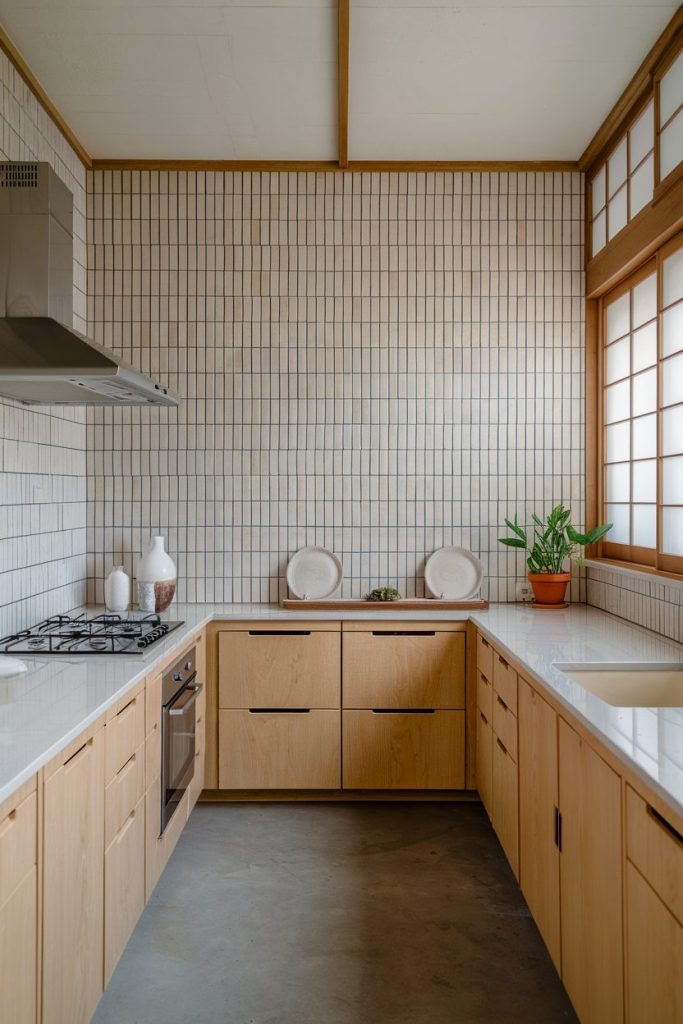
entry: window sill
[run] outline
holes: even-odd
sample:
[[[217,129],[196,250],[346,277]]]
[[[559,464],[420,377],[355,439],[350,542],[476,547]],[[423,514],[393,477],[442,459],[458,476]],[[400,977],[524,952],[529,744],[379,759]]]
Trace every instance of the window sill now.
[[[589,568],[603,569],[628,576],[637,578],[644,582],[648,580],[670,586],[676,589],[683,590],[683,576],[667,573],[650,567],[636,567],[627,563],[601,558],[587,558],[584,565]]]

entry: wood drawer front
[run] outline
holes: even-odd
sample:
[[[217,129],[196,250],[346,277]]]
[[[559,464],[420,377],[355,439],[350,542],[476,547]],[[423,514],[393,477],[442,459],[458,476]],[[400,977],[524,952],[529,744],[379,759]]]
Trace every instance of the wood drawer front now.
[[[106,986],[144,907],[145,901],[145,828],[144,801],[140,800],[127,817],[105,854],[104,870],[105,916],[104,960],[104,980]]]
[[[464,787],[465,756],[465,714],[460,711],[435,711],[431,713],[397,712],[380,713],[363,710],[343,711],[343,786],[347,789],[460,789]]]
[[[517,718],[499,695],[494,695],[493,710],[493,731],[495,735],[499,739],[514,762],[517,763],[518,757],[518,741]]]
[[[280,631],[274,626],[269,629],[265,627],[242,632],[224,631],[219,634],[219,707],[228,709],[271,708],[340,708],[340,633],[302,629],[300,633],[291,629]]]
[[[145,700],[145,734],[148,735],[156,728],[160,728],[161,714],[161,706],[162,678],[160,674],[147,681]]]
[[[343,699],[345,708],[359,709],[390,708],[459,709],[465,706],[465,633],[459,632],[431,631],[416,624],[409,629],[390,631],[347,632],[343,634]]]
[[[485,809],[490,819],[492,812],[492,749],[493,735],[490,721],[482,711],[478,708],[476,722],[476,786]]]
[[[105,729],[105,783],[109,783],[144,741],[145,725],[144,692],[143,690],[124,704],[114,717],[107,721]]]
[[[145,742],[145,787],[148,788],[154,780],[160,776],[161,768],[161,727],[160,723],[156,723],[151,732],[147,736]]]
[[[0,909],[0,1018],[8,1024],[37,1024],[37,999],[38,983],[37,960],[37,895],[38,891],[37,870],[34,866]]]
[[[626,987],[629,1024],[680,1024],[683,1014],[683,929],[633,865],[626,861]]]
[[[494,735],[492,775],[493,804],[492,823],[515,876],[519,879],[519,829],[518,806],[518,774],[517,765],[503,748],[499,740]]]
[[[498,694],[513,713],[517,716],[517,706],[518,702],[517,693],[517,673],[508,663],[502,655],[496,653],[494,657],[493,672],[493,684],[494,692]]]
[[[132,811],[144,795],[145,785],[145,771],[144,746],[141,746],[129,759],[107,786],[105,792],[105,849],[109,845],[125,823]]]
[[[672,913],[683,923],[683,840],[677,833],[672,824],[647,804],[639,794],[627,785],[626,790],[626,848],[627,856],[642,874]]]
[[[477,633],[477,668],[487,679],[490,683],[492,681],[494,652],[491,644],[482,634]]]
[[[0,907],[4,904],[21,881],[37,862],[37,794],[33,792],[15,807],[8,811],[0,822]]]
[[[477,673],[476,694],[476,699],[477,707],[483,712],[487,719],[490,725],[493,718],[493,689],[492,684],[488,678],[478,671]]]
[[[305,713],[287,712],[256,712],[220,709],[219,714],[219,788],[224,789],[340,789],[341,780],[340,737],[340,712],[332,710],[311,710]]]

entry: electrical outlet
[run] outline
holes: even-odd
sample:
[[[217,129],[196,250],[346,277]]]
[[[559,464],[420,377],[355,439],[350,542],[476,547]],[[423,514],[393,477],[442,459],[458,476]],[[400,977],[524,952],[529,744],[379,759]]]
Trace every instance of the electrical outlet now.
[[[531,601],[533,598],[533,591],[528,581],[521,581],[516,584],[516,598],[520,601]]]

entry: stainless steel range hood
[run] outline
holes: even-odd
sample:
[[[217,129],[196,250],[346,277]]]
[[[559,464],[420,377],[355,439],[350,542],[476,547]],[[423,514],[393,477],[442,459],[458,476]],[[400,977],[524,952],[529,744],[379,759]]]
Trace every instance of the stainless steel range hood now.
[[[180,399],[172,392],[128,365],[107,349],[87,339],[71,327],[72,319],[73,276],[73,196],[47,163],[0,163],[0,394],[29,404],[101,405],[116,406],[151,405],[177,406]]]

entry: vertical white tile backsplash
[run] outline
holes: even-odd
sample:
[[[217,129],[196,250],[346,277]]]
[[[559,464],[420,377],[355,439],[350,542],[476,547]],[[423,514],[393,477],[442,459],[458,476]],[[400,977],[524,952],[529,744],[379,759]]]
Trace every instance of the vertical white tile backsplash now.
[[[591,566],[587,568],[587,603],[668,637],[683,644],[683,585],[674,583],[668,584],[665,578],[645,573],[633,574],[602,566],[598,568]]]
[[[404,595],[423,594],[423,560],[434,548],[451,543],[471,547],[483,560],[491,600],[514,599],[514,580],[524,573],[523,559],[498,544],[503,517],[568,501],[583,522],[583,176],[557,173],[239,173],[97,172],[88,175],[88,321],[95,338],[181,392],[180,410],[97,410],[88,413],[88,544],[91,597],[101,599],[103,578],[111,564],[122,561],[130,571],[149,533],[162,532],[179,564],[179,597],[194,600],[270,601],[284,596],[286,559],[301,545],[318,543],[334,549],[345,563],[345,595],[358,595],[383,582],[396,586]]]
[[[66,407],[28,406],[0,398],[0,636],[82,603],[86,592],[86,431],[84,410]],[[5,54],[0,51],[0,160],[33,160],[49,162],[74,195],[74,326],[83,332],[87,329],[86,214],[86,179],[83,165],[15,70]]]

